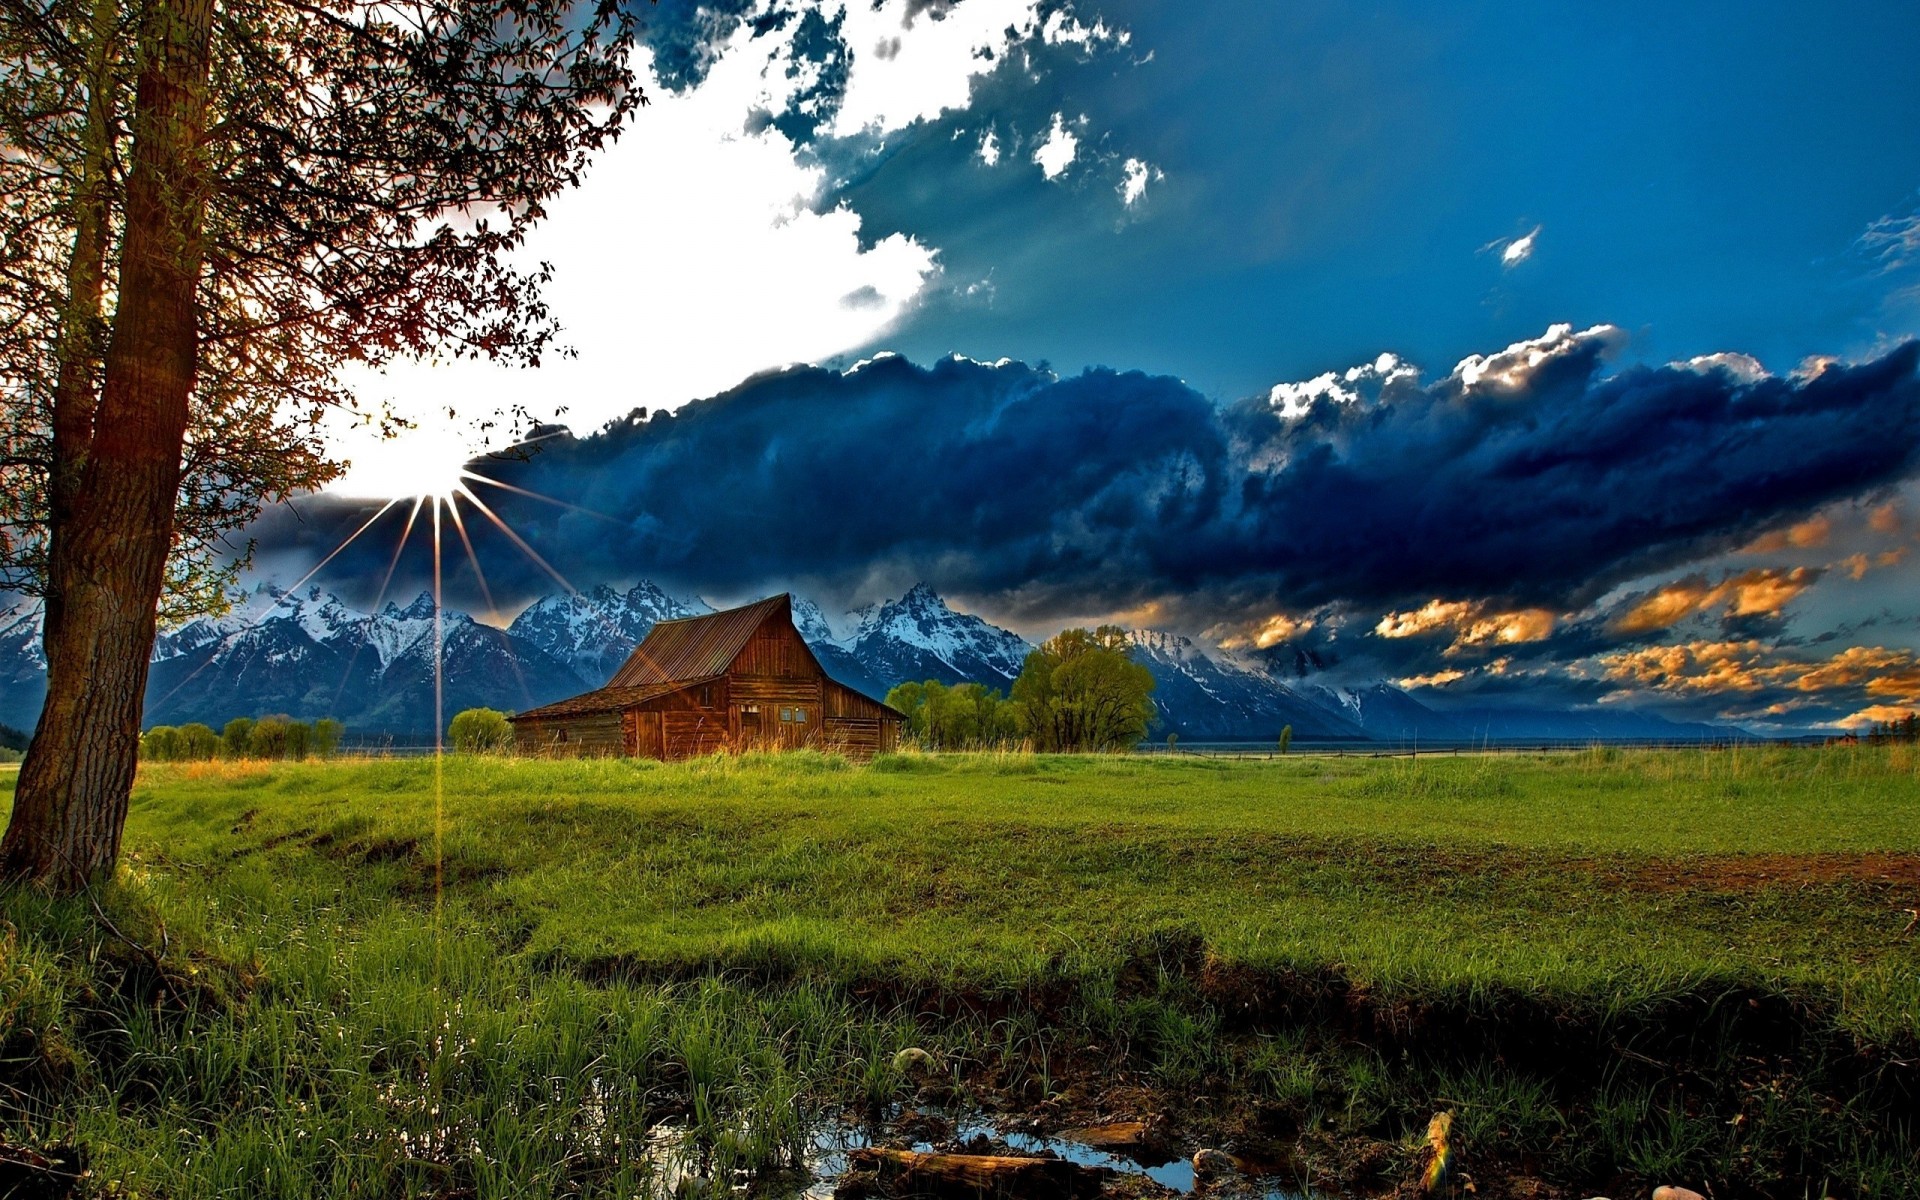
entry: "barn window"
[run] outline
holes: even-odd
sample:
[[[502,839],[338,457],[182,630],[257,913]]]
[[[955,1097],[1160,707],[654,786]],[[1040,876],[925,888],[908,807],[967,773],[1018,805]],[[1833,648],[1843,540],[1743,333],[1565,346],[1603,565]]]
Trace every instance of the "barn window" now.
[[[569,741],[569,731],[564,727],[557,730],[555,736],[556,743],[565,743]]]
[[[788,707],[781,707],[779,721],[786,722],[791,722],[793,719],[793,710]]]
[[[757,716],[760,712],[758,705],[746,705],[742,707],[742,715],[752,715]]]
[[[804,723],[807,719],[805,707],[794,708],[794,722]]]

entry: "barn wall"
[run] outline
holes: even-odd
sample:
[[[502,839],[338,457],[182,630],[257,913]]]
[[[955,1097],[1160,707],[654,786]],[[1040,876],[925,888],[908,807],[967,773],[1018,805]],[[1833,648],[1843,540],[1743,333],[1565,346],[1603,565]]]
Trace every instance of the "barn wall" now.
[[[625,754],[625,747],[620,714],[612,712],[557,718],[523,718],[513,723],[516,748],[520,754],[550,757],[593,757]],[[566,734],[566,741],[558,740],[562,729]]]

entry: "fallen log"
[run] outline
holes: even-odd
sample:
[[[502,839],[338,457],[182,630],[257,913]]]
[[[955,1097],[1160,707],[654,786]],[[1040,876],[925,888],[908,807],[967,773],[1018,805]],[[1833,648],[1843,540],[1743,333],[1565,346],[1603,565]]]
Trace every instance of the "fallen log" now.
[[[930,1153],[880,1148],[863,1148],[850,1152],[848,1176],[835,1195],[875,1194],[891,1198],[925,1198],[929,1200],[1052,1200],[1095,1200],[1114,1173],[1101,1168],[1084,1167],[1064,1159]],[[862,1193],[867,1179],[872,1180],[873,1190]]]

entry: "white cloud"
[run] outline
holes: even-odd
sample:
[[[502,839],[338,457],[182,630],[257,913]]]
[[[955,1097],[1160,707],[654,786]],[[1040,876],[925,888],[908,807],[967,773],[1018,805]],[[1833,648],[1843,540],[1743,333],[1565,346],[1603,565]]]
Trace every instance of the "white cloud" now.
[[[1500,254],[1502,267],[1511,268],[1527,260],[1533,254],[1538,237],[1542,231],[1542,226],[1536,225],[1531,231],[1506,243]]]
[[[1042,31],[1045,41],[1052,45],[1071,44],[1090,47],[1106,44],[1122,48],[1131,43],[1131,33],[1126,30],[1112,30],[1097,16],[1092,26],[1082,24],[1065,8],[1056,10],[1048,19]]]
[[[1490,355],[1472,355],[1458,363],[1452,375],[1467,390],[1486,385],[1513,389],[1522,386],[1544,365],[1597,345],[1605,352],[1615,350],[1626,341],[1626,333],[1617,326],[1602,324],[1575,333],[1570,323],[1560,323],[1549,327],[1543,336],[1514,343],[1505,349]]]
[[[786,75],[787,47],[774,36],[754,40],[743,30],[721,47],[704,83],[678,95],[654,82],[644,51],[637,66],[653,101],[594,163],[583,186],[555,198],[521,255],[523,262],[551,261],[557,271],[544,293],[578,358],[549,357],[538,371],[513,371],[482,363],[396,363],[383,375],[351,378],[366,399],[391,399],[397,412],[443,432],[446,410],[455,408],[477,449],[476,424],[522,406],[537,416],[555,415],[577,429],[591,429],[640,405],[666,410],[723,390],[756,371],[796,361],[817,361],[875,339],[915,302],[939,269],[935,249],[896,233],[863,248],[860,216],[843,205],[820,213],[811,209],[827,184],[823,168],[800,162],[793,144],[774,127],[744,133],[744,116],[757,107],[778,111],[800,84]],[[396,490],[393,472],[409,451],[444,455],[444,435],[425,428],[386,445],[341,418],[329,427],[342,454],[361,463],[340,489],[380,493]]]
[[[754,113],[821,112],[820,97],[804,95],[820,79],[821,66],[794,49],[795,23],[755,36],[750,20],[712,48],[709,70],[700,84],[678,93],[658,83],[646,50],[637,52],[635,69],[653,101],[592,165],[582,187],[554,198],[519,261],[556,265],[544,295],[577,357],[550,355],[538,371],[509,371],[483,363],[395,364],[383,375],[349,375],[362,396],[422,425],[388,444],[342,417],[328,425],[337,450],[357,463],[345,486],[364,492],[404,492],[410,458],[446,458],[450,431],[478,450],[480,425],[493,420],[496,446],[515,408],[587,431],[641,406],[664,410],[719,392],[761,369],[824,359],[875,341],[919,300],[940,274],[937,249],[899,232],[863,246],[860,215],[843,205],[815,212],[832,183],[825,169]],[[1055,14],[1042,21],[1040,0],[971,0],[910,18],[907,0],[821,0],[822,16],[839,22],[849,73],[829,134],[880,137],[971,104],[974,83],[1026,43],[1126,44],[1126,34]],[[1034,159],[1052,179],[1076,158],[1079,141],[1057,116],[1055,132]],[[991,129],[979,144],[981,159],[992,166],[1005,150]]]
[[[1032,155],[1032,161],[1040,166],[1044,177],[1049,180],[1057,178],[1072,164],[1077,156],[1079,139],[1067,126],[1061,113],[1055,112],[1049,133]]]
[[[982,137],[979,145],[978,154],[983,163],[989,167],[996,166],[1000,159],[1001,153],[995,130],[989,129]]]
[[[1417,382],[1420,370],[1391,352],[1383,352],[1372,361],[1349,368],[1343,372],[1328,371],[1307,381],[1276,384],[1269,390],[1269,402],[1283,419],[1293,419],[1306,415],[1318,400],[1324,399],[1344,405],[1377,398],[1401,384]]]
[[[1677,368],[1690,370],[1703,374],[1724,371],[1741,383],[1752,383],[1769,377],[1769,372],[1757,359],[1743,353],[1733,352],[1722,352],[1690,358],[1682,362],[1669,364]]]
[[[1124,205],[1130,208],[1143,199],[1150,180],[1156,182],[1164,179],[1164,172],[1137,158],[1127,158],[1123,166],[1123,178],[1118,189]]]
[[[1920,259],[1920,210],[1912,213],[1882,216],[1871,223],[1856,243],[1858,250],[1875,264],[1877,272],[1883,274],[1897,271]]]
[[[832,131],[839,136],[896,129],[968,106],[974,79],[995,69],[1013,46],[1042,34],[1038,0],[971,0],[945,8],[938,20],[924,13],[910,22],[908,0],[887,0],[875,7],[867,0],[826,0],[822,15],[842,20],[842,35],[853,50],[845,94]],[[865,49],[883,44],[893,51],[884,57]]]

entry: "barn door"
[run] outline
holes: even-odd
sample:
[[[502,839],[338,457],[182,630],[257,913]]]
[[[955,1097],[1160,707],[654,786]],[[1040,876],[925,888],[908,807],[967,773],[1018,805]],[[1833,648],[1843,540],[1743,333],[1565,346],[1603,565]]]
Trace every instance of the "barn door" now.
[[[755,703],[741,706],[739,718],[739,740],[742,747],[748,749],[758,749],[762,747],[762,718],[760,706]]]
[[[665,751],[662,733],[662,719],[660,713],[647,711],[631,711],[628,715],[633,724],[629,736],[629,754],[634,756],[665,759]]]

